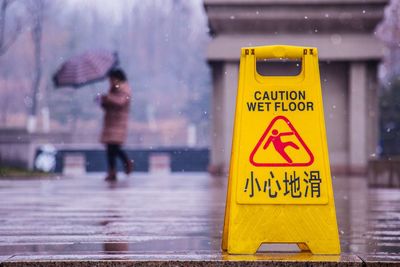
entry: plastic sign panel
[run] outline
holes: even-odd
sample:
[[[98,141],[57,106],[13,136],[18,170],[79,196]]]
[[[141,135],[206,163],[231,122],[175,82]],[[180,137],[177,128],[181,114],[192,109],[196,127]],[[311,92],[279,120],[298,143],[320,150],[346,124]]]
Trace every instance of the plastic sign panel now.
[[[241,52],[239,79],[234,130],[222,248],[233,254],[254,254],[263,243],[296,243],[303,250],[309,250],[315,254],[340,254],[340,249],[329,162],[321,92],[317,49],[310,47],[278,46],[244,47]],[[294,59],[301,60],[301,72],[295,76],[265,76],[258,74],[256,66],[257,60],[274,59]]]

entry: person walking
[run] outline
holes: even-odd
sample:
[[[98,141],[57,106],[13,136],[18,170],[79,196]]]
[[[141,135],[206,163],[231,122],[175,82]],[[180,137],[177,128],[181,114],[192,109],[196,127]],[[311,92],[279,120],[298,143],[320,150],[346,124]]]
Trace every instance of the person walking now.
[[[101,137],[101,141],[106,147],[107,151],[108,173],[105,180],[108,181],[117,181],[117,176],[116,161],[119,157],[123,162],[125,173],[130,174],[133,168],[133,162],[128,157],[125,151],[121,147],[126,139],[128,128],[128,121],[131,97],[131,90],[128,84],[126,76],[122,69],[112,69],[108,74],[110,84],[110,88],[108,93],[100,97],[100,102],[101,106],[104,111],[104,119]]]

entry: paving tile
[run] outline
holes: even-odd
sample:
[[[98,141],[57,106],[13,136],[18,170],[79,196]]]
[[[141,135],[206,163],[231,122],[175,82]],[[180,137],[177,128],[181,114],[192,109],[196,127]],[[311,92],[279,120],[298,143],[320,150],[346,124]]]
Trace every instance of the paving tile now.
[[[359,255],[360,259],[361,259],[365,262],[366,266],[400,266],[400,254],[398,253],[393,253],[387,254],[377,253],[379,254],[375,254]]]
[[[3,266],[3,262],[4,262],[12,257],[12,255],[0,255],[0,266]]]
[[[246,256],[240,256],[222,255],[219,253],[213,255],[209,254],[203,255],[184,254],[166,255],[159,254],[153,255],[149,254],[145,255],[135,255],[123,254],[107,255],[103,254],[91,255],[44,255],[34,256],[30,255],[22,256],[16,256],[11,260],[6,262],[4,266],[89,266],[93,265],[100,266],[177,266],[333,266],[362,266],[362,262],[358,257],[349,255],[336,256],[315,256],[304,253],[300,253],[293,255],[272,253],[264,255]]]
[[[100,266],[134,265],[141,266],[179,266],[183,265],[210,266],[240,266],[244,264],[251,266],[361,266],[363,260],[365,264],[398,263],[400,255],[400,189],[369,189],[364,178],[337,177],[333,180],[342,252],[342,256],[315,256],[305,253],[267,253],[248,256],[227,255],[220,252],[220,248],[225,204],[226,178],[210,176],[204,173],[192,174],[155,175],[135,173],[132,178],[124,178],[113,184],[104,182],[101,175],[69,178],[38,180],[0,180],[0,261],[5,266],[20,266],[27,265],[58,266],[64,264],[75,266],[89,266],[93,264]]]

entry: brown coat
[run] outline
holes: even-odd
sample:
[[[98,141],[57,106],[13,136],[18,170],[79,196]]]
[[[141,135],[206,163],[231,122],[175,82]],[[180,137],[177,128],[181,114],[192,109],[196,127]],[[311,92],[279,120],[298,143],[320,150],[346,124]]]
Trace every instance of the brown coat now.
[[[103,95],[101,99],[101,105],[105,112],[104,118],[103,129],[101,137],[101,142],[105,144],[121,144],[125,142],[127,134],[128,126],[128,121],[130,104],[131,96],[131,91],[127,83],[121,83],[119,88],[110,91],[107,95]]]

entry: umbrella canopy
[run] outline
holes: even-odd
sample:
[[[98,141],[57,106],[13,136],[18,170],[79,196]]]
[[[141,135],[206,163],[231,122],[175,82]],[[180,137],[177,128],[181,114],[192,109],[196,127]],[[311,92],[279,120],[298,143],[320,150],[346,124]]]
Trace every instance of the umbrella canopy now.
[[[90,51],[76,56],[63,63],[59,70],[54,74],[53,79],[54,83],[56,87],[63,87],[70,86],[77,88],[100,80],[106,77],[108,72],[118,64],[118,57],[116,52],[112,52],[103,50],[99,50],[95,51]]]

